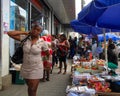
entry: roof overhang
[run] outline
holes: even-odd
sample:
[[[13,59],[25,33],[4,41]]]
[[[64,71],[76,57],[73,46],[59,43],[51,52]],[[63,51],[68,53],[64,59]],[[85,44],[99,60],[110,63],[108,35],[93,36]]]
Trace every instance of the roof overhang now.
[[[44,0],[44,1],[48,6],[49,7],[53,10],[54,13],[57,18],[58,20],[59,18],[59,21],[63,24],[69,24],[71,20],[75,19],[75,0]]]

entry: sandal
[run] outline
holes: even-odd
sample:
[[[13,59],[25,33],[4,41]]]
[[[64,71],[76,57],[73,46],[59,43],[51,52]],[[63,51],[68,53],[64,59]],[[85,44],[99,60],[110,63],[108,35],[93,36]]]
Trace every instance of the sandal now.
[[[60,74],[62,72],[60,71],[57,73]]]
[[[62,74],[65,75],[67,73],[65,72]]]
[[[48,81],[50,81],[50,79],[48,78],[45,79]]]

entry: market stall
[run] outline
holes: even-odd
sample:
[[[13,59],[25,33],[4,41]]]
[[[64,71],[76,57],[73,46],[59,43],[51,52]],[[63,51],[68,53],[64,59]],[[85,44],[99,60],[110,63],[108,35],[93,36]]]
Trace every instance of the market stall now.
[[[108,71],[108,70],[105,63],[107,63],[104,60],[100,59],[96,59],[88,60],[82,59],[78,57],[74,57],[76,58],[73,58],[73,63],[71,67],[72,77],[71,75],[72,79],[72,85],[67,87],[66,90],[67,96],[114,96],[112,95],[116,96],[120,96],[120,76],[119,74],[113,75],[109,74]]]

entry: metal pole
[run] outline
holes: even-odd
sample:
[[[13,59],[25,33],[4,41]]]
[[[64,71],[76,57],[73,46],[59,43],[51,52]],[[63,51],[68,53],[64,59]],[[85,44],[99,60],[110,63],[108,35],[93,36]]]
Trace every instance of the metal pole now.
[[[107,50],[106,39],[105,28],[103,28],[104,41],[104,45],[105,55],[106,67],[108,62],[107,55]]]
[[[81,0],[81,9],[83,9],[85,2],[84,0]]]
[[[0,91],[2,88],[2,75],[1,74],[2,70],[2,66],[1,62],[2,64],[1,59],[2,59],[1,56],[2,53],[1,52],[2,49],[1,48],[2,42],[1,35],[2,37],[1,32],[1,27],[2,29],[1,22],[2,11],[1,8],[2,8],[1,4],[2,0],[0,0]]]

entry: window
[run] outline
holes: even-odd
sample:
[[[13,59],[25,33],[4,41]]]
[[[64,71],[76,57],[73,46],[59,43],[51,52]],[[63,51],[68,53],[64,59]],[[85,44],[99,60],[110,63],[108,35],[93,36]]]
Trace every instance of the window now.
[[[27,11],[28,7],[27,6],[28,4],[26,0],[11,0],[10,5],[10,29],[13,30],[19,30],[24,31],[28,29],[28,27],[26,26],[28,26],[27,22],[28,20],[27,15]]]
[[[10,3],[10,30],[17,30],[24,31],[28,30],[28,4],[29,4],[27,0],[11,0]],[[10,46],[11,44],[10,49],[10,56],[12,56],[16,48],[19,44],[19,42],[18,41],[14,41],[14,40],[10,38]]]

